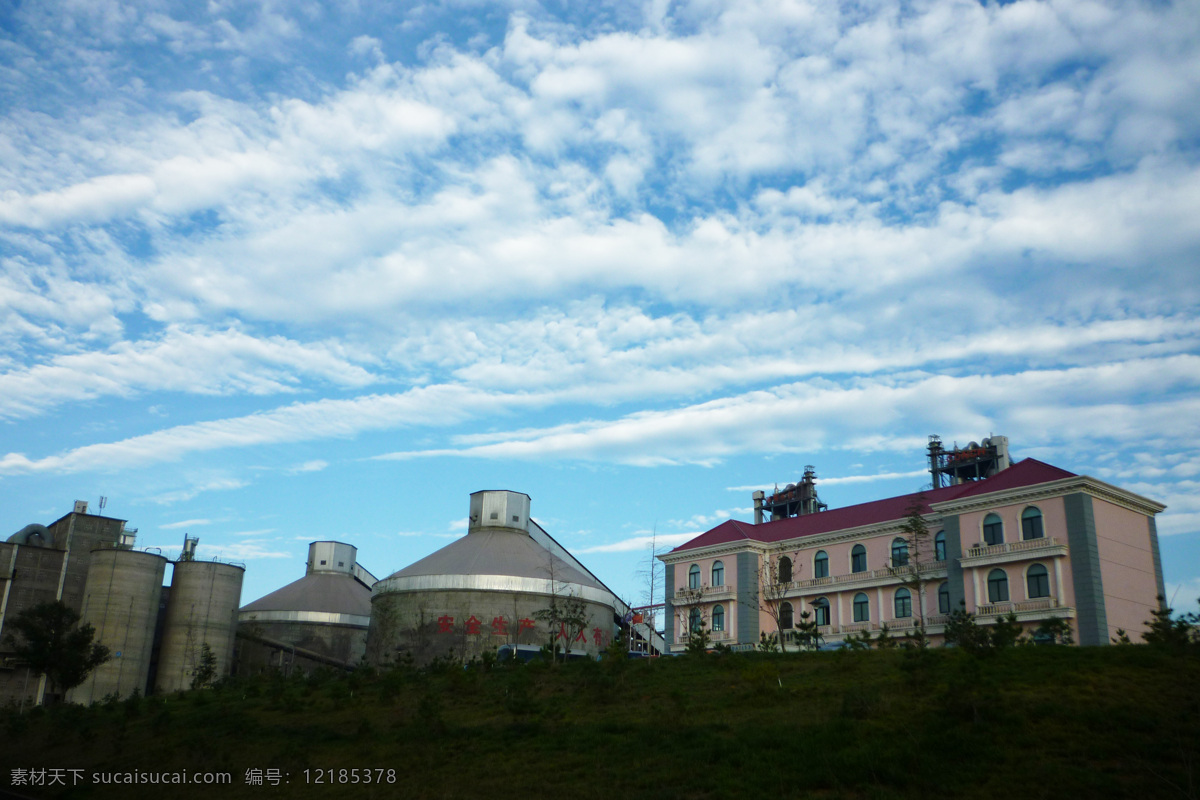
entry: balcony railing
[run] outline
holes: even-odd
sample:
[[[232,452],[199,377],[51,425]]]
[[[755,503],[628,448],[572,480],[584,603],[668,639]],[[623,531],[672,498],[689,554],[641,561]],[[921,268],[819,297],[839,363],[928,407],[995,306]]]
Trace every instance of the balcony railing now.
[[[1049,597],[1023,601],[1017,601],[1003,602],[980,605],[976,612],[976,616],[1004,615],[1011,613],[1024,613],[1061,608],[1058,598]]]
[[[927,575],[946,570],[947,561],[927,561],[918,563],[911,563],[897,567],[898,574],[887,567],[866,571],[790,582],[786,585],[788,590],[798,590],[856,582],[884,579],[900,579],[909,574],[911,567],[916,567],[918,575]]]
[[[964,558],[978,558],[997,555],[1003,555],[1045,549],[1057,548],[1066,546],[1054,537],[1041,537],[1041,538],[1010,542],[1005,542],[994,545],[985,545],[981,544],[968,548]]]
[[[732,586],[725,584],[715,586],[711,586],[705,585],[698,588],[691,588],[685,587],[677,589],[674,596],[677,598],[685,598],[693,596],[706,597],[727,594],[731,594],[735,591]]]
[[[709,642],[721,642],[726,641],[732,638],[730,632],[725,630],[719,631],[708,631]],[[676,643],[679,644],[687,644],[689,640],[689,633],[685,631],[678,633]]]

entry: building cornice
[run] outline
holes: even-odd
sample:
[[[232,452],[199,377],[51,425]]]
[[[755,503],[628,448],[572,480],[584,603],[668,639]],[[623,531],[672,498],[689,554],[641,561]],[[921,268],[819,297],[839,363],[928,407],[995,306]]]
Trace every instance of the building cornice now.
[[[742,539],[736,541],[704,546],[679,552],[672,551],[658,556],[659,560],[666,564],[674,564],[699,560],[713,557],[735,555],[740,552],[750,550],[763,553],[769,548],[768,544],[757,540],[749,539]]]
[[[930,504],[933,510],[945,516],[967,513],[1003,505],[1034,502],[1075,492],[1081,492],[1137,513],[1151,515],[1165,511],[1165,505],[1083,474],[1044,483],[987,493],[964,499],[956,499]]]

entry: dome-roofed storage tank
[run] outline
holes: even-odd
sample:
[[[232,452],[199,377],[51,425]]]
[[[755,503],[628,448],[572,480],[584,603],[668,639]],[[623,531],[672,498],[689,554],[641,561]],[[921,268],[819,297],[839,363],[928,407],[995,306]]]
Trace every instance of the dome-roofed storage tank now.
[[[419,665],[447,655],[466,660],[506,645],[536,647],[555,641],[573,653],[595,655],[611,641],[614,629],[614,597],[594,576],[536,541],[530,533],[529,496],[512,491],[487,491],[471,494],[468,535],[374,584],[367,659],[375,665],[410,658]],[[544,611],[574,603],[579,611],[579,624],[550,623]]]
[[[82,683],[67,694],[67,701],[86,704],[97,702],[110,695],[125,699],[135,692],[146,693],[154,639],[157,613],[167,559],[161,555],[128,549],[109,547],[91,549],[80,622],[90,624],[95,628],[95,641],[110,648],[110,659],[93,670]]]
[[[155,686],[158,692],[173,692],[191,688],[197,669],[201,668],[205,644],[215,659],[215,678],[229,674],[232,661],[237,613],[245,567],[233,564],[206,561],[180,560],[175,562],[161,641]],[[190,555],[185,548],[184,559]]]
[[[305,669],[320,665],[354,667],[364,656],[371,608],[371,587],[375,578],[357,563],[357,547],[341,542],[318,541],[310,543],[305,576],[245,606],[239,612],[238,675],[259,672],[269,666],[290,668],[294,663]]]

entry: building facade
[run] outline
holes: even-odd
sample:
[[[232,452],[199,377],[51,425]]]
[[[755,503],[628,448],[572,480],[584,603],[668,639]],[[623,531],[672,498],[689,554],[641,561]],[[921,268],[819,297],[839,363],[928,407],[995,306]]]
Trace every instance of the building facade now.
[[[665,635],[673,652],[685,649],[689,628],[702,622],[709,629],[712,641],[742,648],[756,647],[762,634],[781,633],[785,648],[795,641],[796,626],[803,618],[817,622],[824,642],[831,643],[866,632],[877,636],[882,627],[901,635],[922,619],[933,640],[941,639],[951,610],[963,607],[985,625],[1013,613],[1028,631],[1054,616],[1068,622],[1079,645],[1106,645],[1120,627],[1137,640],[1164,590],[1154,517],[1165,506],[1107,483],[1028,458],[1009,467],[1005,448],[1002,467],[981,478],[938,487],[925,491],[832,510],[819,510],[753,524],[729,520],[664,555],[668,607]],[[916,509],[929,535],[914,538],[904,525]]]
[[[26,610],[43,603],[59,601],[80,614],[85,604],[86,584],[93,551],[99,548],[129,547],[133,540],[133,531],[126,532],[124,520],[89,513],[87,501],[75,501],[73,511],[48,525],[29,524],[0,543],[0,703],[24,705],[40,704],[48,697],[45,677],[36,674],[14,657],[5,632],[7,622]]]

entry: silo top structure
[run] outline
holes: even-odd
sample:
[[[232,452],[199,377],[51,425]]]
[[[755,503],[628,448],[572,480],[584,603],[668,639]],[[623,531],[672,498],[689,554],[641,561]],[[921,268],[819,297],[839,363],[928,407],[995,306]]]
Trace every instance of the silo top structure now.
[[[373,591],[375,596],[397,591],[444,590],[519,591],[548,595],[568,593],[596,602],[611,606],[615,598],[591,573],[565,559],[534,539],[530,532],[530,497],[522,493],[509,491],[480,491],[470,495],[470,515],[467,535],[377,583]]]
[[[357,548],[345,543],[330,541],[310,542],[305,576],[241,608],[239,614],[240,622],[310,622],[351,625],[365,627],[369,624],[371,588],[375,578],[356,563]]]

